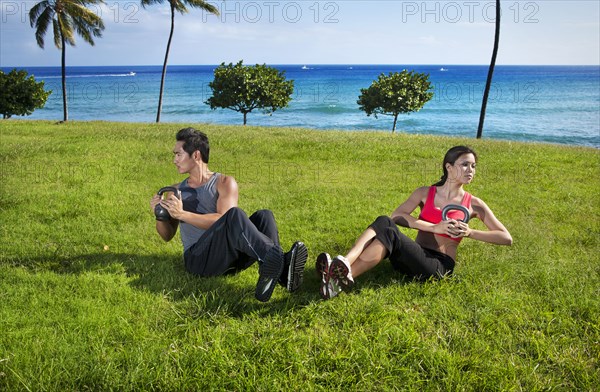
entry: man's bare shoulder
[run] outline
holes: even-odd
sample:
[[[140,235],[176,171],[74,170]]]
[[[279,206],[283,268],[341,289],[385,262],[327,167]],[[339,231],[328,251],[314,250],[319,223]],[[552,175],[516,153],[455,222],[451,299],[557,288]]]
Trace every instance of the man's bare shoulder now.
[[[222,174],[219,177],[217,184],[217,187],[219,191],[220,192],[224,191],[225,192],[237,191],[238,187],[237,183],[234,177]]]

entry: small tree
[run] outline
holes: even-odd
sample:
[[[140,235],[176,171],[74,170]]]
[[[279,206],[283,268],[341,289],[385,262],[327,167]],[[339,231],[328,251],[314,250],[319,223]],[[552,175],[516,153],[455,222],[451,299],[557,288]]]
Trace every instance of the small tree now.
[[[5,120],[14,115],[22,116],[32,114],[35,109],[44,107],[48,97],[53,92],[44,90],[44,81],[36,82],[33,76],[28,77],[28,73],[24,70],[18,70],[14,69],[7,74],[0,70],[0,112]]]
[[[265,65],[245,66],[241,60],[236,65],[223,63],[214,70],[214,80],[209,83],[213,95],[205,102],[211,109],[222,108],[234,110],[243,114],[243,125],[247,124],[247,114],[258,108],[269,114],[289,104],[294,87],[294,80],[286,80],[284,72]]]
[[[387,76],[384,74],[379,75],[378,79],[367,89],[361,89],[361,93],[357,102],[361,110],[365,111],[368,117],[372,114],[376,117],[380,114],[393,116],[394,118],[392,133],[396,130],[397,118],[400,113],[409,113],[419,111],[433,96],[432,88],[428,74],[416,73],[412,71],[403,70],[402,72],[389,73]]]

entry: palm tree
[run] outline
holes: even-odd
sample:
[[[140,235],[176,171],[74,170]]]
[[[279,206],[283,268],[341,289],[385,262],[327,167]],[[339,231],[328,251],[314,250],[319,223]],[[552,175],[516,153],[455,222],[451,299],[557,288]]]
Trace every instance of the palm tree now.
[[[499,43],[500,31],[500,19],[501,17],[500,0],[496,0],[496,8],[495,31],[495,37],[493,51],[490,66],[488,70],[488,74],[485,88],[483,97],[479,123],[476,139],[480,139],[482,135],[486,109],[489,93],[491,86],[493,74],[495,66]]]
[[[75,32],[79,35],[88,43],[93,46],[94,44],[93,37],[101,37],[105,27],[101,18],[86,7],[87,5],[104,3],[104,0],[46,0],[38,3],[30,10],[29,15],[31,27],[35,27],[35,34],[38,45],[44,49],[44,37],[51,23],[53,27],[54,42],[56,47],[62,51],[61,61],[62,71],[63,109],[64,116],[63,121],[68,121],[65,60],[66,58],[66,43],[75,47]]]
[[[156,122],[160,122],[160,116],[162,108],[162,101],[169,53],[174,31],[175,23],[175,10],[182,14],[189,12],[186,5],[196,8],[198,8],[216,15],[220,15],[217,7],[202,0],[166,0],[169,2],[171,14],[171,26],[164,60],[162,72],[157,113]],[[157,4],[162,4],[165,0],[141,0],[141,4],[144,8],[149,5]]]

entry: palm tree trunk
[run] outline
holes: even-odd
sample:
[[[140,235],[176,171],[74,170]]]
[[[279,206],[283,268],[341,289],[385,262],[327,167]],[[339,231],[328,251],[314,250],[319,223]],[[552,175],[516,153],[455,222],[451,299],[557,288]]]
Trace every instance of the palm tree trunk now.
[[[62,76],[62,81],[63,103],[63,121],[66,122],[68,121],[67,95],[66,80],[66,44],[64,36],[62,30],[62,26],[60,32],[61,36],[62,50],[61,58]]]
[[[495,66],[499,43],[500,31],[500,21],[501,15],[500,4],[500,0],[496,0],[496,9],[495,32],[495,36],[492,57],[489,69],[485,88],[483,98],[480,116],[476,139],[480,139],[482,136],[483,128],[487,103],[491,86],[493,74]]]
[[[158,107],[156,121],[158,123],[160,122],[160,118],[162,107],[162,100],[163,96],[164,86],[166,75],[167,65],[170,48],[174,31],[175,21],[175,9],[174,5],[170,1],[171,13],[171,28],[164,60],[164,64],[163,65],[161,81]]]

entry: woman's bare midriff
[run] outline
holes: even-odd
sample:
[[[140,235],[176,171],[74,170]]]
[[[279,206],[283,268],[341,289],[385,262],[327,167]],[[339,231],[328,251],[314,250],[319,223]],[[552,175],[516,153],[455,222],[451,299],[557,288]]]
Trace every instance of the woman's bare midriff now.
[[[440,236],[430,232],[419,231],[415,240],[415,242],[424,248],[432,249],[445,254],[456,260],[456,256],[457,252],[458,242],[455,241],[447,237]]]

